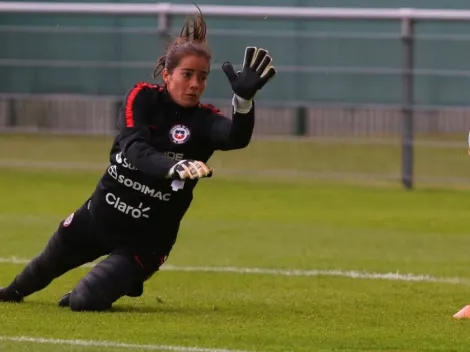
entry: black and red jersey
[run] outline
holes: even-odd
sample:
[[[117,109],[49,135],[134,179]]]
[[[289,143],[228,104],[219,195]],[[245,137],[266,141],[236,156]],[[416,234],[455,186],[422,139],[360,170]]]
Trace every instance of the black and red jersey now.
[[[246,115],[234,111],[231,118],[224,116],[211,105],[200,105],[189,108],[182,107],[173,101],[165,88],[153,84],[138,83],[127,94],[120,109],[117,123],[118,131],[110,152],[110,163],[100,180],[90,200],[88,206],[93,217],[107,231],[129,236],[140,236],[158,242],[175,242],[178,225],[193,200],[193,190],[198,181],[174,181],[167,178],[170,168],[180,160],[191,159],[207,162],[216,150],[231,150],[243,148],[249,144],[254,126],[254,105]]]

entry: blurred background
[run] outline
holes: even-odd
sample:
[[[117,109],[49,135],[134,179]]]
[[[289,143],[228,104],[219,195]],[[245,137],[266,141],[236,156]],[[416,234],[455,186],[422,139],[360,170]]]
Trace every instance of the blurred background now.
[[[470,180],[467,156],[467,134],[470,127],[469,97],[470,87],[470,23],[463,21],[423,20],[412,22],[380,19],[301,19],[212,15],[206,17],[209,27],[209,38],[213,51],[213,67],[204,99],[229,114],[232,92],[219,66],[225,61],[241,63],[245,46],[251,45],[267,47],[275,60],[279,75],[258,97],[258,116],[254,141],[247,150],[216,156],[213,162],[222,174],[311,180],[318,179],[370,182],[389,182],[410,187],[416,184],[464,185]],[[100,167],[105,160],[115,128],[116,112],[125,94],[137,81],[150,81],[157,58],[162,55],[169,39],[178,33],[184,21],[184,15],[141,15],[14,13],[3,10],[0,14],[0,130],[0,163],[6,165],[32,161],[59,166]],[[204,13],[204,5],[231,5],[348,8],[385,8],[470,9],[470,4],[463,0],[383,0],[379,2],[370,0],[202,0],[198,2]],[[193,6],[189,1],[165,1],[169,3]]]

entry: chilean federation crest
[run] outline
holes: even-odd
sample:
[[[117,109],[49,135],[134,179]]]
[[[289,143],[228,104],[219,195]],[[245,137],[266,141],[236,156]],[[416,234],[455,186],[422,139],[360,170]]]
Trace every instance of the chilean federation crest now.
[[[178,144],[182,144],[188,141],[190,136],[190,131],[186,126],[182,125],[176,125],[171,128],[170,133],[170,138],[173,143]]]

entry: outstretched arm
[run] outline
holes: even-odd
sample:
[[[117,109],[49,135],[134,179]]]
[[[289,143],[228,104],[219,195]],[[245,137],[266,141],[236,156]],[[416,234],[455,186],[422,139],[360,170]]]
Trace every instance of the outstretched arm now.
[[[210,140],[215,149],[227,150],[244,148],[249,144],[253,132],[254,124],[254,104],[253,100],[256,93],[263,88],[266,83],[275,76],[276,70],[272,64],[272,59],[266,50],[248,46],[245,50],[244,60],[242,70],[236,73],[231,63],[227,62],[223,64],[222,68],[228,79],[231,85],[234,95],[232,103],[233,107],[232,121],[223,117],[213,117],[211,120],[210,133]]]
[[[212,148],[216,150],[232,150],[244,148],[248,145],[251,139],[254,127],[255,119],[255,112],[253,100],[245,100],[235,95],[232,101],[233,108],[232,119],[230,119],[215,111],[209,118],[209,138]]]

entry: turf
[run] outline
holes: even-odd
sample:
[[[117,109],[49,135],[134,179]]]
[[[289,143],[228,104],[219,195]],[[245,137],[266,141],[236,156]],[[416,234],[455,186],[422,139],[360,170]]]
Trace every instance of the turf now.
[[[451,319],[454,313],[470,302],[470,283],[468,216],[470,209],[469,190],[419,187],[412,192],[402,190],[399,184],[372,186],[316,181],[301,183],[215,178],[202,181],[196,192],[196,198],[183,223],[178,242],[167,263],[178,268],[196,267],[196,271],[163,270],[148,282],[144,296],[136,299],[126,298],[118,301],[112,313],[74,313],[57,307],[57,300],[87,272],[88,268],[78,268],[57,279],[46,289],[28,298],[24,304],[0,304],[0,351],[103,351],[138,350],[131,348],[56,345],[2,340],[1,337],[28,337],[115,342],[158,346],[193,347],[265,352],[272,351],[388,351],[402,352],[421,351],[467,351],[470,340],[468,329],[470,322]],[[30,258],[39,252],[58,223],[83,202],[95,186],[101,171],[60,170],[46,167],[27,168],[3,167],[0,171],[0,258]],[[200,267],[355,271],[371,273],[398,273],[462,279],[460,283],[453,283],[351,278],[331,275],[309,276],[283,276],[281,272],[252,274],[228,272],[203,272]],[[92,153],[97,139],[74,150],[57,149],[54,162],[76,161],[106,163],[103,153]],[[40,151],[45,145],[31,146],[21,154],[0,138],[7,152],[2,158],[43,161],[53,157]],[[0,283],[8,283],[21,268],[22,264],[0,263]],[[80,156],[89,148],[89,157]]]
[[[384,138],[381,143],[373,143],[381,140],[379,135],[376,139],[360,139],[348,140],[334,139],[319,141],[308,139],[278,139],[266,140],[255,138],[249,148],[228,153],[217,153],[211,160],[211,165],[221,172],[251,177],[258,175],[262,177],[270,176],[288,180],[295,180],[301,178],[314,178],[352,180],[356,179],[377,180],[388,180],[394,183],[400,182],[402,162],[402,151],[399,138]],[[97,169],[106,162],[111,142],[111,137],[95,136],[91,137],[75,136],[11,135],[0,135],[0,150],[6,151],[0,157],[0,163],[19,161],[64,163]],[[470,164],[467,152],[466,136],[448,136],[444,137],[426,136],[418,139],[414,151],[414,175],[417,183],[455,183],[466,184],[470,179]]]

